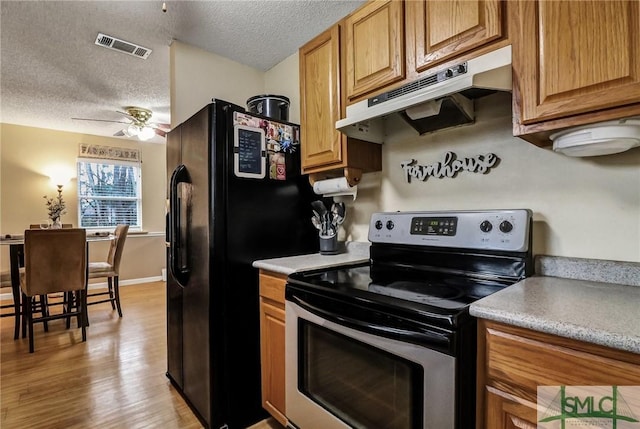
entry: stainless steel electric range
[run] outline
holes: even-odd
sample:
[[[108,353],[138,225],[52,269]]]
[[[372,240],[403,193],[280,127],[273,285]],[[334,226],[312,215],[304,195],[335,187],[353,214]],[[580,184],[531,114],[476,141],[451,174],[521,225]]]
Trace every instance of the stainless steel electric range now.
[[[465,429],[475,427],[476,322],[467,309],[472,302],[504,288],[530,275],[533,269],[531,247],[531,211],[524,209],[510,210],[375,213],[369,225],[370,263],[291,274],[286,287],[286,411],[291,427],[303,429],[357,428],[376,429]]]

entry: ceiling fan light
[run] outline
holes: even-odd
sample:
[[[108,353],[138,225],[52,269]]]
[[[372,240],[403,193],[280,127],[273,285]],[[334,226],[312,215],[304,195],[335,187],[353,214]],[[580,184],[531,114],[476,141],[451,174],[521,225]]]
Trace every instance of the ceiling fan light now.
[[[140,131],[138,135],[137,135],[140,140],[145,141],[151,139],[155,134],[155,132],[153,128],[145,126]]]
[[[122,130],[127,137],[131,137],[138,136],[141,132],[141,127],[138,126],[134,124],[132,124]]]

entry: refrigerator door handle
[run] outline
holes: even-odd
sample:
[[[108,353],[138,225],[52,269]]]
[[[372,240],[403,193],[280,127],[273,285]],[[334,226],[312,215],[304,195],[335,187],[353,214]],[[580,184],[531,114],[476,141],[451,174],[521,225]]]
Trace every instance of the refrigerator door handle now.
[[[189,187],[182,187],[179,191],[179,185],[182,183],[190,184],[191,180],[187,168],[183,165],[179,165],[172,174],[170,181],[170,201],[169,224],[170,261],[169,268],[172,275],[182,287],[186,286],[190,274],[188,249],[187,242],[186,226],[182,224],[189,221],[188,214],[190,191]]]

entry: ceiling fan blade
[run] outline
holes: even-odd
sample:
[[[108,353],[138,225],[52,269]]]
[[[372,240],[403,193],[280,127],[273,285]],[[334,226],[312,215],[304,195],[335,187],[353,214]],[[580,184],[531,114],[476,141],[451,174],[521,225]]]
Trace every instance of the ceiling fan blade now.
[[[171,131],[170,125],[169,124],[159,123],[152,123],[148,124],[148,126],[156,130],[158,130],[162,131],[166,133],[170,131]]]
[[[125,132],[124,134],[123,130],[121,130],[113,134],[113,136],[117,136],[120,137],[125,136]]]
[[[154,132],[158,135],[162,137],[165,137],[167,133],[163,130],[159,128],[154,128]]]
[[[112,123],[116,123],[129,124],[129,122],[123,121],[108,120],[100,119],[80,118],[71,118],[72,120],[91,121],[108,122]]]
[[[135,122],[139,122],[139,120],[133,116],[128,113],[116,110],[116,112],[125,116]]]

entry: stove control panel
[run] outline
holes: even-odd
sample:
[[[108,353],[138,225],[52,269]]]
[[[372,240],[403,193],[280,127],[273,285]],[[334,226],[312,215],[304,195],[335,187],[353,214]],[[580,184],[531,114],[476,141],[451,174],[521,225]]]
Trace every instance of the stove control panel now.
[[[371,218],[369,230],[369,240],[373,243],[403,244],[442,247],[479,249],[521,252],[527,251],[529,247],[529,232],[532,216],[531,210],[525,209],[514,209],[512,210],[462,211],[440,212],[400,212],[374,213]]]

